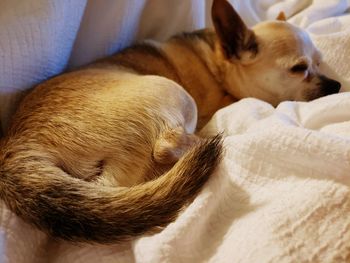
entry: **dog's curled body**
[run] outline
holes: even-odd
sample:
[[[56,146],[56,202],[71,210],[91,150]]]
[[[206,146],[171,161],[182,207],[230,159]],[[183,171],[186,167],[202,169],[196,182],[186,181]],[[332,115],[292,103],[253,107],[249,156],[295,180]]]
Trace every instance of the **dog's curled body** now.
[[[184,204],[196,194],[215,168],[220,158],[221,150],[220,138],[215,138],[201,143],[192,149],[170,170],[160,177],[145,183],[146,180],[154,179],[162,169],[152,157],[154,146],[163,133],[181,127],[185,133],[193,133],[196,123],[196,108],[192,98],[174,82],[157,76],[139,76],[125,72],[115,73],[115,69],[87,69],[66,74],[50,80],[39,86],[25,99],[16,114],[7,138],[1,143],[0,162],[0,189],[1,197],[11,209],[22,218],[55,236],[74,241],[114,242],[149,231],[159,226],[163,226],[172,221]],[[116,187],[117,184],[132,187]]]
[[[163,43],[147,43],[129,48],[117,54],[47,81],[37,87],[25,98],[14,117],[10,129],[0,145],[0,196],[12,210],[27,221],[56,236],[69,240],[107,243],[117,241],[149,231],[172,221],[186,202],[192,199],[218,164],[221,154],[222,143],[219,137],[205,141],[193,134],[196,128],[201,128],[217,110],[237,100],[248,97],[254,97],[276,105],[283,100],[301,100],[306,101],[338,92],[340,88],[340,83],[325,76],[320,72],[321,55],[305,31],[283,21],[272,21],[260,23],[250,30],[226,0],[214,0],[212,10],[214,28],[176,36]]]

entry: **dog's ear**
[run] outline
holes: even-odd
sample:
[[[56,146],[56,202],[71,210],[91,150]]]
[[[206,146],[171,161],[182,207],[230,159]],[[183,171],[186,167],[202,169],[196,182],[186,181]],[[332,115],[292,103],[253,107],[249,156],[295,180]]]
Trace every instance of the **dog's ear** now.
[[[282,21],[286,21],[286,19],[287,21],[286,16],[285,14],[282,10],[276,18],[276,20]]]
[[[212,18],[216,33],[217,34],[223,50],[225,56],[229,59],[233,57],[240,59],[240,53],[244,51],[250,51],[255,55],[258,51],[258,47],[256,39],[254,32],[249,29],[231,5],[225,0],[214,0],[212,8]]]

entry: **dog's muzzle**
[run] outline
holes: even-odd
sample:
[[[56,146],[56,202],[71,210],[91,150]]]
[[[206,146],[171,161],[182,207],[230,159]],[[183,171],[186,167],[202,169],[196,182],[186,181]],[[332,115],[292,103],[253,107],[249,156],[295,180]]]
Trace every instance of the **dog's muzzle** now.
[[[341,83],[335,80],[328,78],[325,76],[320,76],[319,79],[320,79],[320,83],[319,83],[321,91],[325,97],[325,95],[327,95],[334,94],[339,92],[341,87]]]

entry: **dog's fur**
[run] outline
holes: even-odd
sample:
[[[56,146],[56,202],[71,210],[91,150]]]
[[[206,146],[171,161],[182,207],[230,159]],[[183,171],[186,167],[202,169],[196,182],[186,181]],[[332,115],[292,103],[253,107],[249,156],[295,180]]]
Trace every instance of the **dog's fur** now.
[[[164,43],[148,42],[131,47],[120,53],[77,70],[51,79],[38,86],[24,99],[16,113],[7,135],[1,142],[0,161],[0,195],[10,209],[22,218],[54,236],[73,241],[114,242],[151,231],[172,221],[184,205],[196,195],[219,163],[222,149],[220,136],[205,141],[193,134],[196,127],[202,127],[218,109],[244,97],[256,97],[275,105],[284,100],[309,100],[339,91],[340,84],[320,74],[318,68],[321,57],[305,32],[283,21],[275,21],[262,23],[249,30],[226,0],[214,0],[212,14],[215,31],[208,29],[176,36]]]

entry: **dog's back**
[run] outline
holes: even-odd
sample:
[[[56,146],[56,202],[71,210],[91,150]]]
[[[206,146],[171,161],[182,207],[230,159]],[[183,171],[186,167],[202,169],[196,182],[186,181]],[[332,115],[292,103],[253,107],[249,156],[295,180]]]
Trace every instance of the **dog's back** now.
[[[116,70],[90,68],[57,77],[41,85],[25,99],[15,116],[14,121],[8,135],[1,143],[0,160],[0,188],[1,196],[12,211],[27,221],[55,236],[75,241],[108,242],[119,241],[129,237],[147,232],[172,221],[185,203],[192,199],[209,177],[219,162],[221,153],[221,141],[219,137],[201,143],[184,156],[173,168],[157,179],[144,183],[145,180],[153,179],[161,173],[152,157],[154,146],[163,131],[180,126],[193,131],[195,125],[196,113],[192,99],[174,82],[155,76],[140,76]],[[120,188],[117,184],[132,188]]]

